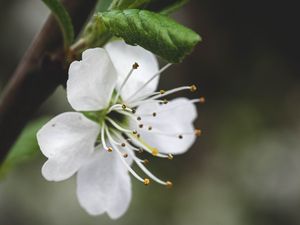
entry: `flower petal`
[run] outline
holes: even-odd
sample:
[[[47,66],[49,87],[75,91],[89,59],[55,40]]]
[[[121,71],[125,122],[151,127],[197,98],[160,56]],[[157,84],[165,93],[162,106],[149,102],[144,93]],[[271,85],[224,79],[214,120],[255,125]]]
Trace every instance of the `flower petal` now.
[[[128,208],[131,198],[131,184],[127,169],[125,167],[122,163],[117,153],[114,151],[110,153],[101,149],[93,154],[89,162],[79,170],[77,178],[77,196],[82,207],[91,215],[98,215],[107,212],[111,218],[115,219],[123,215]]]
[[[67,96],[68,100],[73,108],[78,111],[93,111],[100,110],[106,107],[109,102],[114,88],[116,83],[117,77],[117,73],[113,65],[109,56],[105,50],[101,48],[95,48],[93,49],[88,49],[83,52],[81,61],[75,61],[71,63],[69,70],[69,78],[67,82]]]
[[[158,62],[155,56],[150,52],[139,46],[134,46],[128,45],[123,41],[116,41],[106,44],[105,48],[108,52],[116,69],[118,73],[118,80],[117,87],[119,88],[135,62],[139,64],[139,68],[135,70],[121,92],[121,95],[125,101],[132,95],[144,84],[155,74],[159,71],[159,67]],[[134,97],[136,98],[151,93],[155,91],[158,85],[159,80],[160,79],[156,78],[151,82],[141,91]]]
[[[100,128],[96,123],[88,119],[80,113],[74,112],[67,112],[59,115],[52,119],[38,131],[37,136],[38,143],[42,152],[49,160],[43,165],[42,172],[43,176],[48,180],[58,181],[66,179],[73,175],[88,158],[88,156],[94,151],[94,144],[98,135]]]
[[[136,114],[137,115],[149,114],[146,116],[142,116],[142,123],[144,124],[143,128],[139,128],[134,121],[131,125],[133,129],[138,129],[138,132],[143,140],[152,147],[158,149],[162,153],[166,153],[179,154],[183,153],[189,149],[195,140],[193,121],[196,119],[197,115],[196,107],[189,100],[185,98],[178,98],[165,105],[160,105],[157,103],[147,103],[139,107]],[[156,111],[156,115],[154,118],[151,114]],[[151,125],[152,129],[150,132],[147,128]],[[182,135],[182,139],[179,138],[179,135]],[[184,134],[189,133],[191,134]]]

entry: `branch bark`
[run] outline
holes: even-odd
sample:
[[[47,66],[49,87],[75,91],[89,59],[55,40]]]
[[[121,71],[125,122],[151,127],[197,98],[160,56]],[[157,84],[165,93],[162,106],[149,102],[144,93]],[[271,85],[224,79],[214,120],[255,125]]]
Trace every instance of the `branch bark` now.
[[[57,23],[52,15],[50,16],[41,31],[35,38],[33,42],[25,54],[4,91],[0,103],[0,163],[4,159],[7,153],[28,121],[32,118],[33,115],[40,106],[54,91],[59,85],[65,83],[67,76],[67,67],[65,63],[64,51],[63,47],[62,36]],[[75,34],[78,35],[96,3],[96,0],[62,0],[72,19],[74,26]]]

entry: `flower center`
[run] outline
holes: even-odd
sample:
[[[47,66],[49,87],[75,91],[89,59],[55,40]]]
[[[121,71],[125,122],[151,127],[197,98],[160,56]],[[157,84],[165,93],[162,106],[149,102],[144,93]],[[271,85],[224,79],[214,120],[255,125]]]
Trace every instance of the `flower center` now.
[[[84,115],[90,119],[98,123],[101,128],[101,130],[95,146],[101,146],[109,152],[116,151],[120,156],[123,163],[131,174],[146,185],[150,183],[150,178],[160,184],[170,187],[173,185],[170,181],[164,181],[158,178],[149,171],[145,165],[150,161],[147,159],[141,159],[136,156],[136,153],[148,152],[153,156],[165,158],[169,159],[173,159],[173,155],[161,153],[155,146],[150,146],[143,138],[138,131],[148,132],[157,135],[169,136],[184,140],[184,136],[193,135],[199,136],[202,132],[198,129],[192,132],[173,133],[173,131],[167,132],[160,130],[150,124],[143,124],[143,118],[152,117],[156,119],[159,113],[164,112],[163,105],[168,104],[168,100],[164,99],[169,95],[184,90],[189,90],[194,93],[197,89],[195,85],[179,87],[167,91],[163,90],[143,96],[136,95],[142,90],[163,71],[171,65],[169,64],[162,68],[159,72],[155,74],[131,96],[124,100],[120,97],[123,88],[133,73],[139,66],[135,62],[118,90],[114,91],[109,105],[106,109],[96,112],[84,112]],[[137,113],[138,108],[143,105],[153,103],[161,105],[162,109],[158,112],[145,112],[145,114]],[[126,159],[129,156],[149,178],[143,178],[136,173],[131,167]],[[204,98],[202,98],[189,100],[192,103],[204,103]],[[171,113],[175,109],[170,107],[166,109]],[[136,128],[133,130],[131,124],[135,124]],[[185,107],[184,105],[174,106],[176,107]]]

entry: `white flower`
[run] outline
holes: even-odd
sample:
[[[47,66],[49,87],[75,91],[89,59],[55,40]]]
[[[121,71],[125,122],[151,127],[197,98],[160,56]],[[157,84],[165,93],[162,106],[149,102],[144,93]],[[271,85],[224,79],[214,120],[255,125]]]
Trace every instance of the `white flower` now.
[[[145,151],[155,156],[172,159],[172,154],[184,153],[192,145],[200,131],[194,129],[193,122],[197,116],[196,108],[193,104],[204,99],[191,100],[184,98],[178,98],[170,102],[160,99],[170,94],[183,90],[196,90],[194,85],[181,87],[166,91],[155,92],[160,74],[169,64],[159,71],[157,60],[153,54],[137,46],[130,46],[121,41],[117,41],[108,44],[104,48],[87,49],[82,56],[82,61],[76,61],[71,64],[69,70],[69,78],[67,82],[67,98],[71,105],[77,112],[62,113],[51,120],[39,130],[37,136],[38,142],[42,152],[48,159],[42,167],[42,174],[47,180],[54,181],[66,180],[77,172],[77,193],[80,204],[89,214],[96,215],[107,212],[111,218],[119,218],[127,209],[131,199],[131,184],[128,172],[142,182],[148,185],[151,179],[168,187],[173,184],[169,181],[162,181],[152,174],[144,165],[148,161],[137,158],[136,154]],[[131,168],[132,161],[136,163],[139,167],[149,178],[143,178]]]

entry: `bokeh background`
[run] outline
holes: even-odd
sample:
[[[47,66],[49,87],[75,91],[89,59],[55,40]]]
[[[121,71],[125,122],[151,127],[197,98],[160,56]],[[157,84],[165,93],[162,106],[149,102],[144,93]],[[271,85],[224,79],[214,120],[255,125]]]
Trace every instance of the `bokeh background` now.
[[[0,181],[0,225],[31,225],[35,224],[52,225],[82,225],[114,224],[168,225],[296,225],[300,224],[300,119],[299,36],[299,17],[298,8],[289,1],[281,2],[231,0],[227,1],[191,0],[190,4],[174,15],[177,20],[197,31],[203,37],[203,41],[182,64],[171,67],[161,79],[160,87],[166,89],[181,85],[196,83],[200,92],[189,97],[206,96],[207,103],[198,107],[199,115],[196,125],[203,130],[203,134],[187,154],[175,157],[173,161],[151,160],[150,168],[157,174],[174,181],[174,188],[170,190],[155,184],[146,187],[133,179],[133,200],[128,212],[119,220],[111,221],[107,215],[92,217],[86,214],[80,207],[77,201],[75,191],[75,179],[58,183],[48,182],[42,178],[40,171],[44,158],[40,155],[35,160],[22,163]],[[49,12],[40,0],[16,0],[4,1],[0,0],[0,92],[2,90],[34,36],[41,28]],[[63,88],[59,88],[45,104],[35,116],[54,115],[70,109]]]

